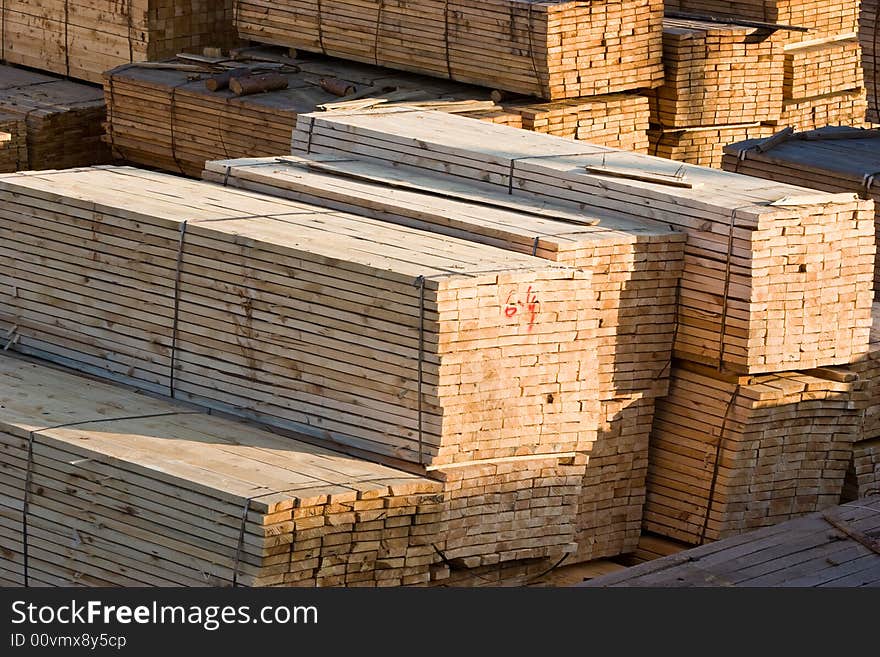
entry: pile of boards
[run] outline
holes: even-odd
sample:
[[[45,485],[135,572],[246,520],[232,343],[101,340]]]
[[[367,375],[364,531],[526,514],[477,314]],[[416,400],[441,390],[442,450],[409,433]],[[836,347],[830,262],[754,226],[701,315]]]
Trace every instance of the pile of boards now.
[[[479,3],[444,0],[368,3],[345,0],[322,2],[318,0],[235,0],[235,25],[241,37],[262,43],[279,45],[402,70],[431,75],[552,100],[581,97],[656,86],[662,78],[660,35],[657,29],[663,16],[663,0],[598,0],[586,4],[567,0],[489,0]]]
[[[314,161],[317,155],[345,155],[391,167],[399,181],[405,169],[444,179],[450,185],[481,183],[515,199],[567,200],[589,213],[612,212],[635,219],[647,216],[687,235],[675,328],[670,397],[656,401],[660,415],[654,422],[647,488],[650,530],[693,543],[824,508],[839,499],[862,422],[864,403],[858,375],[845,367],[866,357],[871,327],[874,228],[873,205],[850,194],[821,194],[802,187],[773,183],[596,146],[573,155],[566,140],[489,126],[461,117],[401,109],[364,113],[311,114],[299,118],[293,149]],[[293,178],[268,162],[273,173],[264,175],[263,190],[284,185],[267,179]],[[219,163],[212,176],[226,176],[228,164]],[[594,453],[601,459],[601,434]],[[629,420],[630,432],[641,423]]]
[[[874,323],[871,334],[869,349],[865,357],[850,366],[860,377],[862,402],[864,406],[862,422],[853,450],[853,459],[847,475],[845,498],[849,500],[880,494],[880,302],[874,302]]]
[[[105,106],[101,90],[90,86],[7,66],[0,67],[0,131],[10,133],[10,140],[3,145],[3,171],[73,167],[102,163],[110,161],[110,151],[102,142]]]
[[[880,123],[880,65],[878,61],[880,57],[880,0],[861,0],[861,10],[859,28],[859,33],[862,52],[862,61],[867,92],[868,108],[867,120],[872,123]]]
[[[874,201],[876,217],[876,243],[880,250],[880,131],[845,127],[829,127],[805,132],[783,132],[773,141],[754,140],[742,141],[725,147],[723,165],[726,170],[766,179],[796,184],[828,192],[851,192]],[[880,259],[877,259],[874,278],[875,290],[880,291]]]
[[[729,2],[725,0],[671,0],[667,5],[668,16],[664,24],[664,60],[667,70],[664,86],[652,91],[651,153],[696,164],[720,167],[722,145],[739,140],[766,137],[785,125],[809,130],[828,125],[864,126],[866,105],[858,29],[858,4],[842,0],[763,0],[752,2]],[[688,19],[688,12],[717,18],[720,22]],[[737,20],[757,22],[767,27],[731,25]]]
[[[431,542],[442,536],[441,484],[416,475],[343,455],[259,428],[17,358],[3,355],[0,359],[0,448],[4,457],[0,473],[0,538],[5,552],[0,567],[0,582],[7,586],[366,586],[428,583],[437,554]]]
[[[457,180],[413,167],[396,167],[351,155],[332,155],[234,160],[207,163],[205,174],[207,180],[315,204],[532,255],[589,271],[599,307],[597,342],[600,411],[598,437],[590,452],[578,509],[578,556],[585,559],[629,552],[637,538],[647,464],[647,444],[655,397],[664,394],[672,342],[677,284],[681,268],[684,235],[652,221],[626,218],[611,212],[585,211],[577,206],[549,199],[511,198],[506,192],[474,180]]]
[[[0,22],[0,60],[92,82],[100,82],[104,71],[128,62],[155,60],[172,56],[179,52],[200,52],[205,47],[226,47],[235,42],[231,0],[126,0],[91,0],[86,3],[63,0],[43,0],[37,4],[29,0],[4,0]]]
[[[292,59],[266,47],[242,50],[235,60],[214,59],[216,63],[199,65],[180,59],[163,63],[160,68],[125,65],[105,73],[104,90],[108,111],[106,139],[117,157],[137,164],[198,177],[207,160],[287,154],[297,115],[321,109],[332,110],[394,104],[422,105],[461,113],[495,123],[612,146],[646,152],[647,146],[648,112],[647,98],[634,94],[611,94],[582,99],[540,102],[533,98],[507,97],[495,104],[488,89],[365,65],[304,55]],[[286,88],[255,95],[237,96],[227,88],[212,92],[205,85],[220,72],[235,68],[268,71],[286,78]],[[341,97],[328,90],[330,82],[347,94]]]

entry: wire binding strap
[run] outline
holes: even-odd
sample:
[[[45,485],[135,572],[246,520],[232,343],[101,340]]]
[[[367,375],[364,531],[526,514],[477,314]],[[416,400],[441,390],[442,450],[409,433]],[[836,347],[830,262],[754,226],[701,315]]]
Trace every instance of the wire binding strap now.
[[[133,63],[134,61],[132,32],[134,28],[133,21],[133,0],[128,0],[127,9],[127,33],[129,53],[129,63]]]
[[[535,48],[533,42],[533,3],[529,1],[528,8],[527,28],[529,52],[537,86],[537,96],[545,98],[549,98],[550,94],[549,83],[549,79],[546,88],[539,73],[536,57]]]
[[[378,55],[379,47],[379,43],[384,5],[384,0],[379,0],[377,9],[377,13],[374,34],[374,64],[379,67],[379,59]]]
[[[721,452],[725,442],[725,434],[731,411],[742,387],[738,382],[727,405],[720,430],[713,467],[713,471],[706,505],[706,509],[701,529],[699,540],[700,545],[704,544],[709,522],[711,510],[716,490],[717,482],[720,471]]]
[[[418,443],[419,464],[424,465],[423,454],[423,413],[422,402],[423,380],[424,342],[424,295],[425,277],[420,275],[416,279],[414,284],[419,290],[419,315],[418,338],[418,359],[417,382],[417,421]]]
[[[448,78],[453,80],[453,75],[451,63],[450,32],[450,17],[449,0],[445,0],[444,7],[444,32],[445,54],[445,58]]]
[[[718,372],[722,371],[724,368],[725,342],[727,326],[728,299],[731,280],[732,258],[732,250],[734,238],[735,219],[738,211],[739,210],[750,206],[741,206],[732,210],[730,217],[727,250],[725,269],[725,275],[723,292],[720,334],[719,343]]]
[[[5,51],[6,41],[6,28],[7,6],[7,0],[0,0],[0,59],[4,64],[6,61]]]
[[[536,256],[537,254],[539,243],[539,236],[535,236],[533,242],[532,252],[531,256]]]
[[[322,2],[321,0],[317,0],[316,4],[317,14],[316,19],[317,17],[318,38],[319,44],[320,49],[323,54],[327,54],[327,52],[324,44],[323,27]]]
[[[185,239],[188,222],[185,220],[180,224],[179,231],[179,239],[177,255],[174,286],[173,309],[172,336],[169,381],[169,394],[173,399],[175,396],[175,382],[176,356],[179,316],[180,290]]]
[[[65,0],[64,7],[64,41],[65,63],[65,75],[70,78],[70,67],[69,44],[69,0]]]
[[[171,145],[171,154],[181,174],[185,174],[183,167],[177,155],[176,142],[176,135],[174,127],[176,104],[176,93],[179,87],[183,86],[187,82],[185,81],[171,88],[169,122]]]
[[[29,587],[29,563],[28,540],[28,517],[30,498],[30,491],[32,482],[33,460],[33,449],[36,431],[30,431],[28,438],[26,466],[24,489],[23,494],[22,519],[22,545],[23,567],[23,584],[25,588]]]
[[[247,515],[251,501],[261,496],[255,496],[246,499],[243,506],[236,550],[234,559],[232,583],[232,587],[235,588],[238,586],[238,580],[239,568],[243,547],[246,528]]]

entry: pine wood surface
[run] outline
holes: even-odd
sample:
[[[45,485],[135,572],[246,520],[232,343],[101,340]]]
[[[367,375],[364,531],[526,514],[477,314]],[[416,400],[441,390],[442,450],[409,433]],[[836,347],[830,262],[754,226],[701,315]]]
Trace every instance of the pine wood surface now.
[[[665,18],[663,31],[665,76],[663,85],[646,93],[651,101],[651,122],[663,128],[745,124],[777,119],[782,111],[783,57],[782,42],[777,33],[768,34],[766,30],[701,21]]]
[[[583,585],[594,587],[615,586],[660,587],[737,586],[770,587],[851,587],[880,585],[880,556],[868,546],[880,527],[880,498],[874,496],[818,513],[686,551],[591,580]]]
[[[864,77],[861,65],[862,51],[857,37],[835,42],[785,50],[785,60],[783,90],[786,100],[810,98],[860,89],[864,88]]]
[[[669,396],[658,401],[650,447],[644,527],[647,531],[692,544],[716,540],[833,506],[839,502],[862,416],[857,382],[826,379],[809,373],[793,372],[747,377],[723,377],[714,370],[681,362],[673,371]]]
[[[232,21],[232,0],[90,0],[83,2],[68,0],[4,0],[0,29],[0,60],[61,74],[69,77],[100,83],[104,71],[129,62],[161,59],[183,52],[201,52],[204,47],[228,47],[236,41]]]
[[[12,585],[23,585],[23,498],[30,469],[27,518],[29,585],[34,586],[231,586],[233,581],[246,586],[381,585],[427,583],[436,554],[430,543],[442,536],[440,483],[377,464],[355,459],[257,428],[40,365],[5,356],[0,359],[0,447],[4,456],[0,476],[0,542],[4,551],[0,577]]]
[[[873,207],[851,195],[825,195],[814,191],[611,149],[563,140],[439,113],[389,110],[366,113],[311,114],[300,117],[293,145],[295,153],[343,153],[417,167],[454,179],[482,180],[516,196],[531,195],[583,204],[584,210],[613,210],[625,216],[655,219],[688,233],[679,307],[675,352],[680,357],[739,372],[762,373],[843,364],[864,353],[868,342],[874,250]],[[614,167],[618,176],[601,175],[602,167]],[[649,174],[670,184],[635,179]],[[585,167],[599,167],[600,173],[590,173]]]
[[[74,167],[108,162],[110,158],[109,150],[102,142],[105,107],[101,91],[90,86],[8,66],[0,66],[0,114],[19,122],[11,133],[15,135],[15,146],[6,171]]]
[[[880,247],[880,153],[880,132],[843,127],[822,129],[797,133],[790,139],[765,152],[758,150],[759,141],[751,140],[726,145],[723,165],[725,169],[775,181],[788,182],[830,192],[853,192],[875,203],[875,217],[876,243]],[[880,259],[875,264],[874,285],[875,291],[880,290]]]
[[[235,24],[241,38],[314,52],[556,100],[653,87],[663,79],[659,26],[662,22],[663,3],[658,0],[602,0],[588,4],[567,1],[491,0],[478,4],[444,0],[361,2],[353,0],[316,1],[312,0],[234,0]]]

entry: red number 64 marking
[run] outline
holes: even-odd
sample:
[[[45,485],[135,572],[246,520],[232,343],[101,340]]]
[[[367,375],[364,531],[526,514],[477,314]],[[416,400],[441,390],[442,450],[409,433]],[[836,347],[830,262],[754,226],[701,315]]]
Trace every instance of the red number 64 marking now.
[[[530,285],[526,292],[524,300],[519,298],[516,291],[512,291],[508,294],[503,311],[506,318],[513,318],[518,315],[522,310],[527,316],[529,330],[535,324],[539,310],[539,301],[537,298],[537,294]]]

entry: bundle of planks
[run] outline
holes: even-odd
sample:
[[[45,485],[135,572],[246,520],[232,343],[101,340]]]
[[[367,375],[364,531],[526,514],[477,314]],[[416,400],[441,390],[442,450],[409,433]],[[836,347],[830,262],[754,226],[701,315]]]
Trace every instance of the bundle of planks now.
[[[15,169],[43,169],[72,167],[103,163],[110,161],[110,152],[102,142],[105,105],[100,90],[93,87],[7,66],[0,66],[0,112],[7,121],[14,121],[15,128],[3,130],[14,135]]]
[[[782,135],[770,145],[758,140],[741,141],[725,147],[723,166],[727,170],[776,181],[794,183],[828,192],[853,192],[865,198],[875,200],[876,242],[880,250],[880,182],[874,179],[880,176],[880,131],[845,127],[830,127],[817,130]],[[880,257],[875,262],[874,284],[875,292],[880,291]]]
[[[725,144],[746,139],[770,137],[777,129],[760,123],[750,123],[737,125],[709,126],[686,128],[653,128],[647,133],[650,144],[649,153],[654,156],[704,166],[718,168],[722,167],[723,149]]]
[[[612,94],[539,104],[523,102],[519,103],[504,103],[504,110],[521,115],[522,129],[580,140],[607,146],[646,153],[648,146],[647,131],[649,127],[650,113],[647,99],[643,96],[632,94]]]
[[[786,100],[809,98],[834,94],[862,88],[863,84],[863,76],[861,66],[861,50],[857,39],[849,38],[826,44],[808,45],[802,47],[785,49],[785,71],[783,89]]]
[[[323,155],[304,158],[271,158],[207,162],[204,177],[208,180],[363,215],[533,255],[589,270],[599,303],[598,359],[597,370],[602,423],[586,469],[578,510],[578,558],[587,559],[626,553],[638,538],[653,397],[665,394],[673,333],[677,281],[680,275],[684,234],[647,220],[622,219],[609,212],[587,212],[563,203],[514,198],[480,182],[454,181],[418,169],[372,162],[350,156]]]
[[[76,3],[69,0],[43,0],[37,4],[29,0],[4,0],[0,30],[0,59],[6,62],[27,66],[93,82],[100,82],[103,71],[128,62],[153,60],[172,56],[182,51],[199,52],[206,46],[225,47],[236,42],[232,21],[232,0],[129,0],[123,3],[116,0],[91,0],[87,3]]]
[[[869,106],[867,120],[872,123],[880,123],[880,66],[878,62],[880,58],[880,0],[861,0],[861,10],[859,24],[859,35],[862,51],[862,61]]]
[[[447,103],[451,109],[490,122],[582,139],[605,145],[643,150],[646,146],[647,112],[646,99],[628,94],[607,95],[585,100],[543,103],[527,98],[514,98],[494,106],[488,89],[365,65],[310,57],[286,58],[268,49],[247,49],[235,61],[221,66],[256,69],[265,66],[286,78],[286,89],[239,97],[227,88],[211,92],[205,84],[217,75],[216,69],[206,66],[201,73],[190,71],[194,64],[181,60],[165,62],[160,68],[125,65],[105,73],[104,93],[108,110],[105,139],[117,157],[136,164],[199,177],[206,160],[279,155],[289,152],[291,136],[298,114],[326,108],[329,112],[355,102],[366,106],[393,103]],[[325,88],[328,81],[336,81],[339,88],[352,91],[342,98]]]
[[[419,476],[352,458],[238,422],[5,355],[0,358],[0,448],[4,457],[0,477],[0,535],[4,549],[0,578],[4,585],[170,586],[391,585],[428,583],[431,565],[439,559],[431,542],[443,537],[441,484]]]
[[[674,351],[679,357],[741,373],[768,373],[847,363],[865,352],[871,323],[874,229],[873,204],[849,194],[820,194],[804,188],[780,184],[616,150],[497,126],[439,113],[402,110],[301,115],[294,137],[294,152],[347,153],[442,174],[452,180],[478,180],[505,191],[512,199],[527,196],[579,203],[585,211],[613,210],[617,215],[658,220],[687,233]]]
[[[663,0],[597,0],[588,4],[567,0],[488,0],[477,5],[463,1],[433,0],[377,2],[294,0],[235,0],[235,24],[241,37],[262,43],[274,44],[541,97],[552,100],[603,94],[656,86],[663,79],[659,27],[663,14]]]
[[[22,117],[11,114],[0,113],[0,173],[12,172],[28,168],[27,163],[28,159],[25,122]]]
[[[432,474],[476,511],[444,510],[467,539],[454,547],[470,557],[539,557],[558,554],[572,544],[578,489],[567,490],[582,474],[597,431],[596,300],[589,273],[542,259],[310,205],[124,167],[7,175],[0,179],[2,251],[0,320],[9,347],[85,371],[299,432],[322,444]],[[554,507],[555,524],[547,522],[547,506]]]
[[[865,125],[865,118],[867,110],[867,98],[865,89],[858,89],[821,96],[813,98],[789,100],[783,101],[783,111],[776,127],[796,127],[801,130],[816,129],[827,126],[844,126],[861,127]]]
[[[666,129],[755,123],[779,118],[782,108],[783,59],[782,45],[778,35],[756,28],[703,21],[666,18],[663,25],[665,80],[662,86],[647,93],[650,99],[652,123]]]
[[[861,408],[855,397],[857,375],[843,370],[836,376],[794,372],[746,377],[730,376],[683,361],[673,371],[670,395],[658,401],[650,450],[644,528],[651,532],[697,545],[833,506],[838,504],[861,421]]]

